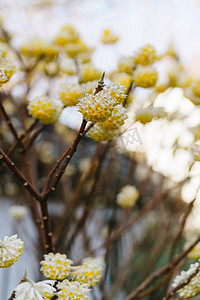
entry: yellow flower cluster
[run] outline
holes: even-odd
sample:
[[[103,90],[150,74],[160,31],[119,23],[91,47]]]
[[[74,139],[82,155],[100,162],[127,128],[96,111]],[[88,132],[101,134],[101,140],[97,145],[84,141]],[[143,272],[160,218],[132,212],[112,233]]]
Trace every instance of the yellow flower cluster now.
[[[89,287],[85,284],[81,284],[78,282],[71,282],[66,279],[56,285],[59,290],[60,291],[56,293],[57,298],[55,299],[62,300],[78,300],[80,299],[85,300],[89,300],[89,296],[88,295],[90,291]]]
[[[60,98],[64,105],[69,106],[73,106],[77,104],[79,99],[83,96],[83,90],[80,84],[76,83],[77,84],[63,83],[62,83],[59,88],[58,93],[60,97]]]
[[[120,126],[122,126],[127,118],[127,113],[126,115],[127,110],[123,107],[120,105],[116,105],[118,106],[115,106],[110,117],[105,121],[100,123],[100,125],[103,129],[108,130],[115,130],[120,128]]]
[[[156,83],[158,78],[158,74],[156,70],[151,66],[138,66],[134,72],[133,75],[133,81],[135,85],[136,86],[144,88],[149,88],[155,86]]]
[[[15,71],[15,67],[13,63],[11,61],[7,56],[5,51],[4,50],[0,50],[0,86],[1,86],[9,81],[12,76],[13,75]]]
[[[117,137],[120,133],[120,131],[119,129],[113,130],[108,130],[104,128],[99,124],[101,123],[97,123],[90,129],[89,134],[90,138],[98,142],[112,140],[116,135]]]
[[[59,48],[55,45],[51,43],[46,42],[38,39],[33,39],[35,40],[31,40],[21,45],[21,53],[26,56],[29,57],[44,57],[50,59],[52,59],[59,54]]]
[[[140,123],[145,124],[150,122],[154,119],[157,119],[166,117],[166,113],[162,107],[155,107],[151,106],[146,108],[141,108],[136,111],[135,114],[135,121],[139,121]]]
[[[134,186],[128,185],[124,187],[123,187],[120,192],[117,196],[117,203],[122,207],[133,207],[135,204],[139,196],[139,192],[138,191]]]
[[[60,98],[64,105],[69,106],[75,106],[78,102],[81,97],[86,94],[90,94],[94,93],[94,90],[98,83],[96,82],[98,81],[90,81],[84,84],[72,83],[62,83],[58,91]]]
[[[17,261],[22,254],[23,250],[23,241],[22,243],[21,239],[17,238],[17,235],[14,235],[10,237],[6,236],[2,242],[0,239],[0,268],[10,267],[12,265]]]
[[[42,123],[46,124],[50,124],[56,122],[60,116],[60,115],[62,111],[63,105],[61,101],[57,99],[51,99],[46,96],[40,96],[42,97],[37,97],[29,101],[28,106],[28,112],[34,117],[32,118],[39,119]]]
[[[132,83],[132,79],[131,76],[126,73],[114,73],[111,77],[112,81],[115,82],[119,83],[120,85],[125,86],[126,90],[125,89],[126,93],[130,87]]]
[[[43,275],[51,280],[43,281],[51,285],[56,285],[56,290],[53,295],[56,296],[56,299],[76,300],[81,299],[89,300],[90,285],[91,287],[98,283],[102,275],[101,275],[103,268],[103,262],[102,258],[87,258],[83,260],[82,265],[78,266],[72,266],[73,261],[69,260],[65,254],[53,253],[48,253],[50,254],[44,255],[44,260],[41,261],[41,270],[43,273]],[[61,280],[61,282],[56,282],[53,280]],[[67,279],[69,275],[70,281],[68,279]],[[35,289],[37,288],[35,285]]]
[[[73,42],[73,43],[78,41],[79,39],[79,34],[73,26],[69,24],[67,24],[62,27],[55,40],[58,45],[61,46],[65,45],[67,43]]]
[[[103,32],[101,40],[103,44],[111,44],[116,43],[119,39],[119,37],[109,29],[105,29]]]
[[[113,107],[112,103],[110,103],[108,98],[103,95],[99,93],[95,95],[87,94],[85,97],[81,98],[78,104],[79,108],[79,110],[82,114],[85,119],[94,123],[101,122],[105,121],[111,114],[113,109]]]
[[[88,121],[90,121],[94,123],[103,122],[107,120],[110,117],[115,106],[123,101],[125,97],[124,90],[125,88],[121,86],[118,84],[114,84],[104,88],[104,89],[95,95],[88,95],[88,93],[85,97],[81,98],[78,104],[79,108],[79,110],[83,115],[84,118]]]
[[[70,274],[71,277],[73,281],[77,281],[83,284],[88,284],[89,286],[93,286],[97,284],[99,281],[102,275],[101,273],[103,269],[103,264],[101,259],[99,258],[88,258],[84,260],[83,259],[83,264],[79,266],[74,267],[74,269]]]
[[[79,74],[80,78],[79,79],[81,83],[85,83],[89,81],[98,80],[101,76],[102,73],[96,68],[91,64],[89,63],[85,64],[84,64],[80,66]]]
[[[76,41],[78,42],[68,43],[65,45],[64,44],[64,49],[67,54],[71,57],[73,57],[77,56],[77,54],[88,51],[87,45],[81,40]]]
[[[66,258],[68,257],[64,254],[63,254],[55,253],[57,254],[50,253],[45,255],[44,256],[44,260],[43,260],[40,262],[42,266],[41,269],[41,270],[46,278],[53,279],[57,279],[61,280],[67,277],[69,274],[70,269],[73,262],[69,259]]]
[[[156,52],[154,48],[154,47],[149,44],[146,45],[138,50],[135,54],[134,57],[134,61],[136,64],[143,65],[148,65],[153,63],[157,58]]]

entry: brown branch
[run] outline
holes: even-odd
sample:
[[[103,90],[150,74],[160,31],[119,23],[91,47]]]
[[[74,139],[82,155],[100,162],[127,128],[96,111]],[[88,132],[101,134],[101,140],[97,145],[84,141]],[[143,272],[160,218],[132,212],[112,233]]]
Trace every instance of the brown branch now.
[[[14,162],[7,156],[1,148],[0,149],[0,159],[3,159],[6,164],[9,168],[20,181],[23,185],[32,195],[35,198],[39,201],[43,200],[40,194],[27,179],[23,174],[16,166]]]
[[[42,193],[45,193],[47,190],[49,186],[51,180],[54,174],[58,168],[60,164],[65,158],[68,154],[71,148],[71,145],[61,156],[56,162],[50,171],[45,181],[43,188]]]
[[[180,228],[176,236],[175,237],[173,242],[172,245],[170,253],[170,260],[172,260],[174,251],[175,249],[175,247],[177,243],[181,237],[185,226],[185,224],[190,213],[193,207],[193,205],[195,201],[196,197],[188,206],[185,212],[181,222]]]
[[[26,146],[26,151],[31,147],[34,141],[46,126],[45,124],[41,124],[41,125],[34,133],[30,138],[27,143]]]
[[[38,121],[39,120],[36,120],[25,130],[26,131],[19,136],[19,140],[22,141],[34,128],[37,125]],[[17,140],[14,145],[8,149],[7,154],[7,156],[10,156],[14,150],[15,150],[19,143]],[[3,165],[2,163],[2,166],[0,161],[0,172],[1,172]]]
[[[25,152],[25,149],[23,144],[21,140],[20,140],[16,130],[11,121],[10,118],[6,112],[3,105],[1,101],[0,102],[0,113],[2,116],[2,117],[6,123],[6,124],[10,130],[14,137],[16,141],[20,146],[20,152]]]
[[[160,287],[171,277],[174,272],[174,270],[170,272],[159,282],[159,283],[152,287],[138,294],[138,297],[141,298],[146,296],[150,294],[155,291]]]
[[[153,281],[158,277],[168,272],[173,270],[179,263],[192,249],[200,240],[200,235],[191,245],[176,258],[169,263],[169,264],[162,268],[154,272],[147,277],[140,285],[127,296],[125,300],[129,300],[133,299],[141,292]]]
[[[42,197],[43,199],[47,199],[52,192],[56,190],[55,189],[61,178],[64,172],[72,157],[76,151],[78,145],[83,136],[83,135],[87,122],[84,118],[76,138],[70,147],[69,151],[67,155],[64,160],[63,164],[58,173],[56,173],[55,178],[52,184],[48,190],[46,192],[42,193]]]
[[[48,211],[47,200],[40,202],[40,204],[42,215],[43,224],[42,226],[44,230],[45,240],[45,252],[48,253],[53,251],[52,242],[52,234],[51,230],[49,214]]]

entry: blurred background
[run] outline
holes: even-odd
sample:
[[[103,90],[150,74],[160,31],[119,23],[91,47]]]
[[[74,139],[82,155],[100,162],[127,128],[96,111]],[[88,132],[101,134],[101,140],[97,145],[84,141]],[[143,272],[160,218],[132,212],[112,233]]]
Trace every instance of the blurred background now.
[[[98,287],[94,299],[125,299],[128,293],[148,275],[150,271],[162,266],[168,261],[167,244],[177,229],[169,226],[170,220],[180,220],[185,208],[197,195],[197,199],[185,226],[185,234],[178,248],[182,248],[189,235],[188,240],[192,240],[200,228],[199,214],[200,210],[200,199],[197,192],[200,182],[200,167],[199,162],[193,163],[192,148],[197,139],[194,131],[200,123],[200,109],[184,97],[183,89],[174,86],[158,94],[154,100],[154,105],[164,107],[166,112],[172,116],[169,120],[156,120],[146,125],[136,122],[132,128],[136,128],[143,143],[129,143],[125,146],[118,141],[117,154],[111,151],[104,163],[105,172],[101,179],[95,196],[97,207],[87,225],[87,232],[91,239],[91,250],[103,242],[112,214],[112,204],[120,187],[126,184],[139,185],[143,193],[136,209],[138,213],[155,193],[160,186],[169,188],[178,185],[176,192],[168,195],[166,200],[157,211],[153,211],[126,234],[115,244],[110,260],[110,267],[104,287],[105,293],[103,297]],[[78,31],[89,47],[96,47],[91,60],[99,70],[108,74],[114,70],[120,56],[125,55],[131,56],[141,47],[146,44],[152,44],[161,56],[172,43],[179,60],[188,76],[198,80],[200,67],[200,0],[139,0],[72,0],[0,0],[0,13],[6,30],[12,34],[12,44],[16,48],[28,40],[34,38],[45,40],[53,39],[63,25],[72,24]],[[30,278],[35,280],[39,278],[38,265],[33,263],[38,255],[30,255],[33,244],[37,249],[37,236],[28,211],[23,222],[14,220],[9,213],[9,207],[16,202],[16,185],[5,173],[0,180],[1,195],[0,208],[0,238],[20,231],[26,244],[23,258],[10,269],[0,271],[0,281],[1,299],[7,299],[23,274],[21,270],[26,268]],[[86,138],[85,145],[89,146],[89,150],[85,152],[83,144],[80,149],[80,153],[69,167],[69,172],[64,175],[69,183],[65,187],[68,192],[73,185],[77,178],[88,164],[89,159],[94,151],[95,145],[90,139]],[[80,124],[81,117],[76,108],[66,108],[60,118],[60,123],[67,125],[69,132],[69,141],[73,139],[73,134]],[[51,161],[55,159],[58,149],[53,148],[46,132],[47,140],[46,146],[40,142],[40,146],[43,152],[40,156],[42,173]],[[114,44],[102,45],[101,40],[102,30],[109,28],[119,36],[119,41]],[[142,89],[138,89],[135,94],[133,110],[145,103],[151,103],[150,94]],[[167,59],[157,66],[160,73],[160,80],[161,84],[165,81],[167,72],[173,67],[173,61]],[[75,260],[79,260],[85,254],[78,250],[83,240],[77,239],[70,250]],[[107,192],[102,191],[102,187],[106,181],[106,170],[111,170],[112,178],[110,182],[111,186],[115,191],[115,195],[111,194],[109,188]],[[58,218],[62,210],[62,203],[51,201],[50,208],[53,217]],[[166,237],[154,246],[154,241],[161,225]],[[33,93],[43,92],[45,84],[42,80],[36,84],[37,89]],[[143,299],[161,299],[163,291],[153,295]],[[119,284],[120,279],[115,277],[115,272],[123,272],[124,280]],[[128,212],[123,212],[121,217],[117,214],[115,222],[121,218],[125,221]],[[92,230],[94,224],[99,217],[99,227],[97,231]],[[19,87],[14,89],[14,94],[19,97],[22,92]],[[130,262],[132,268],[126,275],[126,267]],[[140,272],[145,262],[147,266],[144,272]],[[105,255],[104,251],[100,249],[96,254]],[[159,220],[160,212],[164,216],[163,221]],[[61,142],[57,148],[65,149]],[[61,126],[57,131],[62,134]],[[131,158],[132,163],[126,162]],[[46,160],[47,154],[51,157]],[[137,273],[137,278],[132,282]],[[116,173],[122,174],[117,177]]]

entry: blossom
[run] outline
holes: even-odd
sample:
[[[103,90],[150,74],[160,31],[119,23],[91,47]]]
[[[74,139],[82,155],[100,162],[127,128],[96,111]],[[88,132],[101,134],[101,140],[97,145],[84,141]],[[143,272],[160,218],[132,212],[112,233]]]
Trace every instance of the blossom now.
[[[34,40],[30,40],[21,45],[21,53],[26,56],[29,57],[39,57],[43,56],[47,58],[52,59],[59,54],[59,50],[57,46],[49,42],[38,39],[32,39]]]
[[[77,104],[78,103],[78,99],[82,97],[83,95],[83,89],[80,84],[76,83],[74,84],[66,83],[62,83],[59,88],[58,93],[60,97],[60,98],[64,105],[69,106],[73,106]]]
[[[111,140],[116,136],[118,136],[120,133],[120,129],[111,130],[105,129],[99,124],[101,123],[96,123],[98,124],[94,124],[94,126],[90,129],[88,134],[89,136],[89,137],[98,142],[104,141]]]
[[[100,92],[102,95],[106,95],[109,98],[113,100],[113,105],[121,104],[125,99],[126,97],[125,90],[126,92],[126,87],[122,85],[119,83],[113,83],[109,85],[104,87],[102,91]]]
[[[71,57],[75,57],[76,56],[80,53],[84,52],[89,51],[87,46],[83,41],[79,39],[80,40],[78,40],[74,43],[66,43],[68,44],[64,45],[64,49],[67,54]]]
[[[0,86],[4,85],[3,84],[8,82],[14,73],[15,71],[15,67],[13,63],[7,56],[5,51],[0,49]]]
[[[118,61],[118,69],[119,73],[128,73],[126,74],[131,75],[133,71],[135,65],[134,60],[135,59],[131,56],[121,56]]]
[[[106,95],[102,95],[99,91],[99,93],[95,95],[87,94],[82,98],[80,100],[78,104],[79,108],[79,111],[82,113],[84,118],[88,121],[90,121],[94,123],[101,122],[105,121],[110,115],[111,117],[112,110],[114,109],[113,104],[110,100]]]
[[[125,121],[127,118],[127,113],[126,115],[127,110],[128,109],[126,109],[120,105],[116,105],[118,106],[115,106],[110,117],[105,121],[100,123],[100,125],[103,129],[110,130],[114,130],[119,129],[121,125],[123,125]]]
[[[125,88],[126,93],[130,87],[132,83],[132,79],[131,76],[125,73],[116,73],[114,74],[113,74],[111,78],[113,82],[116,82],[123,86],[125,86],[126,90]]]
[[[5,237],[3,243],[0,239],[0,268],[9,267],[15,263],[13,262],[16,262],[22,254],[23,246],[23,241],[22,243],[21,239],[17,238],[17,235],[14,235],[10,237],[7,236]]]
[[[56,253],[57,254],[50,253],[44,255],[44,260],[43,260],[39,263],[42,265],[41,270],[46,278],[53,279],[63,279],[67,277],[69,273],[70,267],[71,269],[72,260],[66,258],[68,257],[64,254]]]
[[[135,54],[134,57],[134,62],[137,64],[143,65],[147,65],[153,63],[156,59],[157,58],[155,49],[154,48],[154,47],[149,44],[146,45],[138,50]]]
[[[65,43],[76,42],[79,38],[79,34],[76,29],[72,25],[68,24],[62,27],[56,38],[56,43],[60,46],[67,44]]]
[[[80,77],[80,82],[84,83],[89,81],[98,80],[101,76],[101,72],[90,63],[86,63],[88,64],[84,64],[80,66],[80,71],[79,69],[80,75],[79,75]]]
[[[83,264],[79,266],[73,267],[73,272],[70,273],[72,280],[78,281],[78,282],[83,284],[87,283],[89,286],[93,286],[98,283],[102,275],[103,266],[103,262],[102,258],[99,257],[95,258],[88,257],[83,260]]]
[[[88,300],[90,299],[88,295],[90,291],[89,286],[86,284],[80,284],[80,283],[76,281],[76,282],[69,281],[66,279],[57,284],[57,289],[61,290],[57,292],[56,295],[58,298],[56,299],[64,300],[62,299],[69,300],[75,300],[79,299]]]
[[[119,39],[119,37],[109,29],[105,29],[102,34],[102,35],[101,39],[102,43],[107,44],[111,44],[116,43]]]
[[[135,85],[136,86],[144,88],[148,88],[153,87],[156,83],[158,78],[158,74],[156,70],[153,67],[149,66],[138,66],[134,72],[133,75],[133,81]]]
[[[63,105],[61,101],[57,99],[51,99],[46,96],[39,96],[31,100],[29,100],[28,105],[28,110],[31,115],[36,119],[39,119],[42,123],[47,124],[53,123],[57,121],[62,111]]]
[[[162,107],[155,107],[152,106],[144,108],[139,108],[135,113],[135,121],[139,121],[140,123],[145,124],[150,122],[154,119],[157,119],[162,118],[166,116],[166,113]]]
[[[81,98],[78,104],[79,108],[79,110],[83,115],[86,120],[94,123],[103,122],[107,120],[110,117],[115,106],[120,103],[125,99],[125,95],[124,93],[125,87],[124,87],[117,83],[106,86],[101,91],[94,95],[90,95],[86,94],[83,98]]]
[[[178,290],[178,293],[180,297],[186,298],[191,297],[195,295],[199,292],[200,292],[200,272],[198,272],[191,280],[189,283],[182,288]],[[195,263],[190,265],[190,268],[186,271],[181,271],[180,275],[178,275],[176,276],[172,285],[173,288],[175,288],[180,284],[184,282],[196,271],[199,266],[199,263],[197,262]]]
[[[60,68],[61,72],[65,73],[69,75],[75,75],[77,70],[76,65],[73,59],[68,57],[63,59],[62,59],[60,63]]]
[[[26,215],[27,214],[27,210],[25,206],[21,205],[12,205],[9,209],[9,213],[14,219],[19,220],[23,219]]]
[[[38,300],[49,299],[55,294],[53,293],[57,290],[51,285],[54,285],[55,282],[54,281],[46,280],[35,283],[35,282],[29,279],[25,280],[27,281],[21,283],[15,287],[14,292],[15,290],[15,299],[20,300]]]
[[[123,187],[120,192],[117,196],[117,201],[118,205],[122,206],[123,207],[130,207],[134,206],[139,196],[139,192],[138,191],[135,187],[130,185],[127,185]]]

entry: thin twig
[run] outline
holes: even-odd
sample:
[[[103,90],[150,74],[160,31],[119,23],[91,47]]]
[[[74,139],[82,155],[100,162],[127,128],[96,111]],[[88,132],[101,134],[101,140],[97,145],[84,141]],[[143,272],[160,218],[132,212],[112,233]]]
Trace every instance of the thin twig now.
[[[85,129],[87,122],[84,118],[81,125],[81,126],[76,138],[70,147],[69,151],[67,155],[64,160],[63,164],[58,173],[56,173],[55,178],[52,184],[48,190],[42,194],[43,199],[47,199],[54,190],[55,192],[55,189],[61,178],[64,172],[72,157],[76,151],[78,145],[83,136],[83,133]]]
[[[16,166],[14,162],[7,156],[1,148],[0,149],[0,159],[3,159],[6,164],[14,174],[20,181],[23,185],[32,195],[34,197],[39,201],[43,200],[40,194],[33,186],[23,174]]]
[[[170,253],[170,260],[172,260],[174,251],[177,243],[181,237],[186,223],[188,217],[193,207],[193,205],[195,201],[196,197],[188,206],[185,212],[181,222],[180,228],[176,236],[175,237],[173,242],[172,245]]]
[[[16,130],[11,121],[10,118],[6,112],[3,105],[1,101],[0,102],[0,113],[2,116],[2,117],[5,121],[10,130],[14,137],[16,141],[20,146],[20,150],[21,152],[25,152],[25,149],[23,144],[21,140],[20,140]]]

